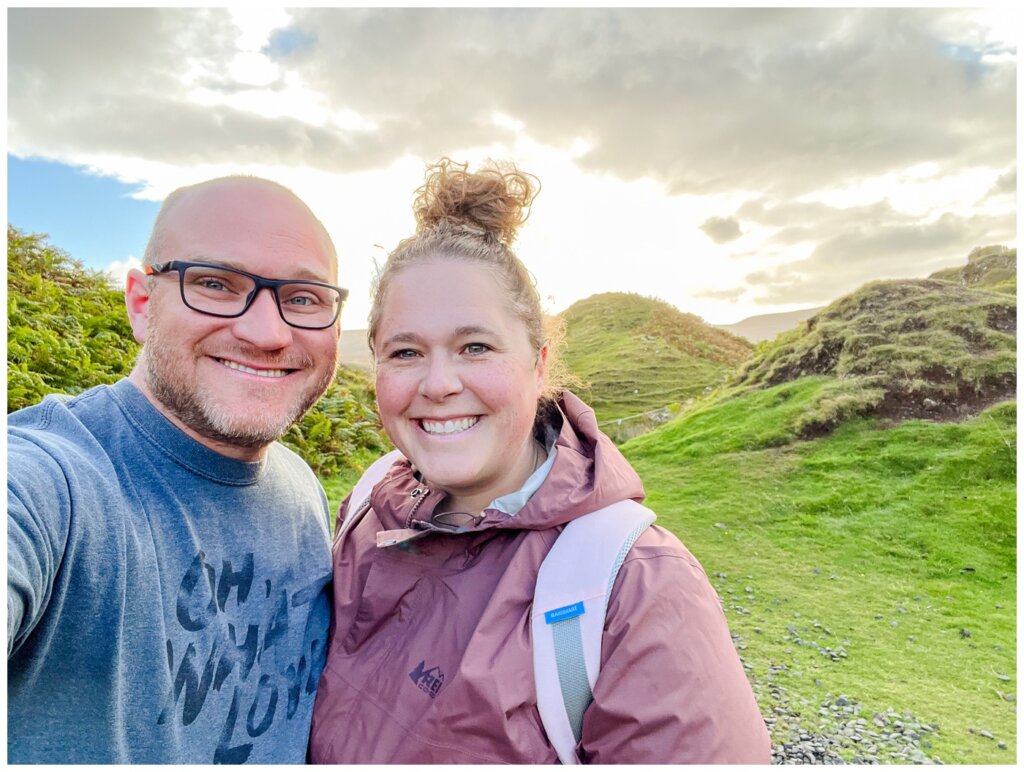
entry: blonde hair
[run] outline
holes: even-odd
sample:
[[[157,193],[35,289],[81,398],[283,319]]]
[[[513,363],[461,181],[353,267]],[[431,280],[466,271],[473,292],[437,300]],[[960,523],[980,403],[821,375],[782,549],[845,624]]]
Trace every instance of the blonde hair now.
[[[389,283],[396,274],[412,265],[440,258],[478,263],[490,269],[504,290],[511,312],[524,323],[532,347],[537,353],[546,345],[548,349],[542,402],[551,402],[557,399],[563,389],[578,382],[564,366],[559,351],[564,334],[562,320],[543,313],[533,277],[511,249],[519,228],[527,219],[532,202],[539,191],[540,183],[535,176],[519,171],[512,163],[489,162],[476,172],[468,172],[468,164],[459,164],[446,157],[427,168],[425,184],[416,191],[413,207],[417,224],[416,233],[398,244],[374,280],[367,335],[370,349],[374,352],[374,339],[378,328]]]

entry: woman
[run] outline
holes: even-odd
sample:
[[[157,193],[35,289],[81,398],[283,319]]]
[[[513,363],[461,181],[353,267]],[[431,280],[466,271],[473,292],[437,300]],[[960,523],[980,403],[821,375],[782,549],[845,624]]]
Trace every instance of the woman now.
[[[643,498],[641,480],[597,426],[592,410],[566,390],[553,339],[545,336],[539,296],[527,271],[509,248],[535,194],[535,182],[523,174],[494,167],[473,174],[446,159],[432,169],[416,201],[417,232],[393,251],[377,280],[368,334],[376,362],[377,401],[384,427],[403,456],[373,489],[369,504],[334,546],[334,610],[327,663],[316,695],[310,757],[316,763],[556,763],[538,712],[532,655],[531,606],[539,566],[566,523],[617,501]],[[718,600],[698,562],[672,534],[654,525],[640,535],[620,568],[610,598],[601,649],[602,665],[575,754],[583,763],[769,762],[769,738],[735,651]],[[338,517],[361,504],[348,498]]]

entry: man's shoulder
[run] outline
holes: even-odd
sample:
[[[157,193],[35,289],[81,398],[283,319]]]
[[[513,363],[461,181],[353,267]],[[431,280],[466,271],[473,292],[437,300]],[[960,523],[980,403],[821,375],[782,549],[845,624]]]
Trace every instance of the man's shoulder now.
[[[95,449],[94,425],[98,420],[109,427],[114,400],[109,386],[96,386],[76,396],[50,394],[37,404],[16,411],[8,415],[8,441],[23,440],[43,447],[58,446],[65,450],[83,446],[89,447],[90,452]]]
[[[316,476],[306,461],[297,453],[279,440],[269,445],[268,456],[274,467],[308,479],[316,479]]]
[[[278,441],[272,444],[268,450],[269,470],[269,481],[275,485],[288,490],[293,496],[306,497],[327,513],[328,502],[323,487],[316,475],[305,460],[294,451]]]

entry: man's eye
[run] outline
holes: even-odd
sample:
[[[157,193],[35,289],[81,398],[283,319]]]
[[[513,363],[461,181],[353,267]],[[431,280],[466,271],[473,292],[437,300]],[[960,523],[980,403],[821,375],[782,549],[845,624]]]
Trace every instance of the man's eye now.
[[[483,354],[490,350],[490,347],[482,343],[470,343],[465,346],[464,350],[467,354],[476,355]]]
[[[417,352],[411,349],[400,349],[391,353],[389,358],[396,359],[410,359],[414,358],[418,355]]]
[[[291,306],[302,307],[304,308],[317,306],[321,304],[320,298],[308,295],[298,295],[285,299],[284,302]]]
[[[206,290],[217,291],[225,291],[229,289],[221,280],[209,277],[204,277],[196,281],[197,285]]]

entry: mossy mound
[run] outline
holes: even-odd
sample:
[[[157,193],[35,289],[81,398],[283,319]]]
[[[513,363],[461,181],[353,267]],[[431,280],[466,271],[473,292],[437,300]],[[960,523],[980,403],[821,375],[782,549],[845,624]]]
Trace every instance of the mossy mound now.
[[[963,286],[1013,294],[1016,295],[1016,250],[999,245],[975,248],[969,255],[967,265],[945,269],[931,274],[929,278],[955,282]]]
[[[873,415],[900,420],[915,418],[958,421],[975,415],[989,405],[1016,397],[1016,299],[1005,293],[971,288],[939,279],[930,279],[874,282],[842,298],[791,331],[762,346],[729,383],[730,391],[769,387],[809,376],[830,376],[835,379],[811,408],[813,417],[804,424],[804,437],[825,433],[854,415]]]
[[[629,293],[602,293],[577,302],[562,314],[566,324],[566,360],[570,370],[586,384],[580,393],[596,410],[599,421],[615,419],[683,402],[711,386],[719,385],[733,368],[750,356],[754,347],[746,340],[707,325],[697,316],[684,313],[666,302]]]

